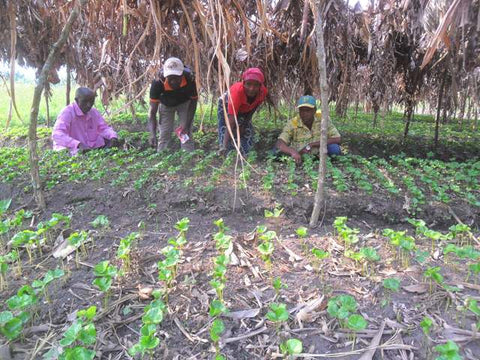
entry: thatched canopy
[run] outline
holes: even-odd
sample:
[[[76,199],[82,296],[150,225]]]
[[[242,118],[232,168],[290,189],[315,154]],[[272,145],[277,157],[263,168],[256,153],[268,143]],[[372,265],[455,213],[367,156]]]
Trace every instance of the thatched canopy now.
[[[232,82],[237,80],[242,70],[250,66],[260,66],[265,72],[268,86],[275,97],[289,98],[305,93],[318,93],[318,75],[315,48],[313,1],[301,0],[166,0],[89,0],[57,64],[57,68],[66,64],[76,72],[77,82],[101,90],[104,102],[122,93],[130,99],[142,97],[166,57],[177,56],[193,67],[203,93],[219,94]],[[364,11],[358,3],[351,9],[344,0],[323,1],[323,11],[326,21],[325,34],[330,99],[336,101],[338,113],[344,113],[348,105],[357,101],[369,100],[375,112],[393,102],[402,103],[411,109],[420,101],[436,104],[441,81],[445,77],[445,106],[461,106],[462,98],[479,108],[478,85],[480,78],[480,0],[380,0]],[[49,48],[58,36],[73,6],[73,0],[0,0],[0,57],[8,62],[11,57],[12,26],[15,26],[16,40],[15,56],[19,63],[39,68],[43,65]]]

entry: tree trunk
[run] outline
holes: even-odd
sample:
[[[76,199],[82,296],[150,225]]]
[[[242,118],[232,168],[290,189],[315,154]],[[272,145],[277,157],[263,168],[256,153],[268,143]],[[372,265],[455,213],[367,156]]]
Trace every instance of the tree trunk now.
[[[46,208],[45,198],[42,189],[39,171],[37,145],[37,127],[39,107],[42,93],[47,81],[48,75],[60,51],[66,42],[72,26],[80,12],[80,8],[86,4],[87,0],[79,0],[75,5],[62,31],[58,40],[53,46],[50,51],[46,61],[38,77],[34,92],[34,96],[30,113],[30,121],[28,137],[29,137],[30,165],[30,169],[35,200],[38,206],[43,210]]]
[[[11,55],[10,58],[10,104],[8,116],[5,127],[7,130],[10,125],[13,113],[12,109],[15,104],[15,72],[16,50],[16,13],[13,1],[9,1],[8,9],[10,21],[10,33],[11,37],[10,50]]]
[[[406,113],[407,117],[405,125],[404,133],[403,137],[403,141],[405,141],[408,135],[409,129],[410,124],[413,117],[413,112],[414,112],[413,108],[413,104],[410,102],[408,102],[407,107]]]
[[[46,126],[49,127],[50,125],[50,119],[49,102],[49,97],[47,92],[45,90],[44,94],[46,105]]]
[[[67,62],[66,70],[67,74],[66,85],[66,105],[67,107],[70,103],[71,84],[71,71],[70,66]]]
[[[441,110],[444,88],[445,87],[447,71],[445,69],[443,76],[439,92],[438,102],[437,105],[437,110],[435,127],[434,144],[434,149],[436,150],[438,145],[439,133],[440,114]]]
[[[373,128],[376,128],[377,124],[378,110],[377,108],[374,112],[373,123]]]
[[[318,61],[319,73],[319,80],[321,91],[321,105],[322,109],[321,132],[319,154],[320,158],[319,165],[319,172],[317,190],[315,195],[314,208],[311,216],[309,226],[313,227],[317,225],[320,212],[325,202],[325,184],[326,168],[327,146],[327,131],[329,119],[329,112],[328,97],[329,91],[326,73],[326,57],[324,40],[322,12],[323,2],[319,0],[316,3],[317,11],[316,26],[316,32],[317,46],[316,53]]]

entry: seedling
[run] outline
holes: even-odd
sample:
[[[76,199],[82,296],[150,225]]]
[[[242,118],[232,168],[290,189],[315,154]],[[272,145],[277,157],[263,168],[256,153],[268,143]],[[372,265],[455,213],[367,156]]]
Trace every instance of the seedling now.
[[[357,332],[363,330],[367,327],[368,323],[367,322],[362,315],[357,314],[353,314],[348,317],[348,318],[346,326],[349,329],[353,332],[352,345],[352,350],[353,350],[356,340]]]
[[[446,344],[434,346],[436,347],[433,349],[441,355],[434,360],[460,360],[464,359],[460,356],[459,352],[459,348],[457,344],[451,340],[448,340]]]
[[[289,339],[286,341],[280,344],[280,349],[281,353],[288,357],[288,359],[294,359],[296,355],[301,354],[303,350],[303,345],[301,340],[293,338],[294,339]]]
[[[228,254],[227,256],[225,253],[218,256],[214,259],[214,264],[215,264],[213,272],[213,278],[209,284],[215,289],[218,299],[223,302],[223,291],[225,287],[226,281],[226,277],[227,267],[230,260]]]
[[[286,308],[286,304],[278,303],[274,303],[270,304],[270,310],[266,315],[267,319],[271,321],[276,324],[277,334],[279,330],[282,323],[287,321],[289,317],[289,313],[287,309]]]
[[[363,261],[362,272],[368,276],[369,276],[370,272],[369,265],[374,263],[380,261],[380,257],[377,252],[375,248],[371,247],[365,247],[360,249],[360,253]]]
[[[426,316],[425,316],[420,323],[420,327],[422,328],[423,333],[427,336],[429,335],[433,326],[433,322],[432,319]]]
[[[262,258],[265,262],[267,266],[267,268],[270,268],[271,264],[271,256],[274,250],[273,240],[275,239],[277,235],[275,231],[266,231],[259,236],[259,238],[263,241],[259,246],[258,244],[257,249],[260,253]]]
[[[330,256],[330,253],[321,249],[316,248],[312,248],[311,251],[311,252],[314,256],[314,266],[317,270],[317,272],[319,268],[321,272],[321,279],[323,282],[323,267],[324,266],[320,267],[320,262]]]
[[[282,283],[281,278],[278,277],[274,279],[272,283],[273,287],[274,288],[276,293],[276,297],[278,297],[281,289],[285,289],[289,287],[286,284]]]
[[[0,217],[4,215],[9,208],[11,204],[12,200],[13,199],[3,199],[5,200],[0,200]]]
[[[153,359],[155,348],[160,344],[160,340],[156,335],[157,326],[163,321],[164,312],[166,308],[165,304],[160,299],[162,295],[159,290],[151,292],[154,299],[144,310],[144,314],[142,318],[142,326],[140,330],[140,335],[139,342],[131,347],[128,352],[131,356],[135,356],[136,354],[140,353],[142,357],[148,352],[150,358]]]
[[[5,255],[0,255],[0,291],[2,291],[8,286],[6,273],[7,274],[9,268],[9,264],[15,261],[18,261],[18,252],[14,250],[12,250],[12,251]]]
[[[100,228],[108,228],[110,223],[108,218],[104,215],[98,215],[91,223],[91,224],[95,229]]]
[[[96,342],[96,329],[93,320],[96,314],[96,306],[92,306],[87,309],[83,310],[77,312],[77,320],[68,328],[59,344],[64,348],[58,359],[61,360],[71,360],[75,359],[82,360],[92,360],[95,356],[95,351],[87,348],[87,347],[94,346]]]
[[[281,208],[275,207],[274,211],[273,212],[269,210],[265,209],[264,212],[265,219],[266,218],[276,218],[280,217],[280,216],[284,210],[285,209]]]
[[[468,273],[466,281],[467,281],[469,277],[472,273],[475,275],[476,275],[474,280],[475,284],[477,283],[478,275],[480,272],[480,262],[478,262],[474,264],[470,264],[468,268],[469,269],[469,273]]]
[[[386,297],[382,302],[382,306],[383,306],[387,305],[390,301],[391,295],[391,293],[396,292],[398,292],[400,288],[400,280],[395,278],[389,278],[383,280],[383,286],[385,289]]]
[[[415,240],[413,237],[406,235],[406,231],[395,231],[391,229],[384,229],[383,235],[390,239],[390,243],[396,247],[397,251],[397,256],[400,260],[404,268],[407,268],[409,265],[409,260],[411,251],[415,250]]]
[[[438,284],[443,286],[443,282],[444,278],[440,273],[441,268],[439,267],[429,267],[424,272],[424,277],[429,279],[430,294],[432,292],[433,288],[433,284],[432,280]]]
[[[53,270],[49,270],[45,275],[43,279],[33,281],[32,286],[33,288],[38,290],[39,291],[43,292],[44,295],[48,302],[50,302],[50,300],[48,294],[48,285],[54,280],[63,277],[65,273],[62,269],[57,269]]]
[[[104,299],[104,306],[106,307],[108,303],[112,281],[118,274],[118,269],[114,265],[110,265],[109,261],[108,260],[98,263],[94,268],[94,273],[96,277],[93,281],[92,284],[96,286],[105,294]]]
[[[214,344],[215,349],[216,353],[216,359],[222,359],[223,357],[220,353],[219,341],[222,333],[224,332],[225,328],[225,326],[222,320],[218,318],[216,318],[212,323],[211,327],[210,328],[210,338]]]
[[[357,235],[360,231],[357,229],[352,229],[347,226],[346,223],[348,219],[347,217],[337,217],[334,221],[333,225],[337,232],[340,238],[344,243],[344,255],[348,252],[350,245],[357,243],[359,239]]]
[[[162,253],[165,257],[165,259],[157,263],[158,271],[158,276],[159,280],[164,281],[166,285],[167,290],[165,293],[165,301],[168,302],[168,293],[172,286],[177,274],[177,266],[180,260],[180,251],[170,245],[162,249]]]
[[[302,245],[304,252],[307,252],[307,245],[305,241],[305,239],[308,235],[308,229],[305,227],[302,226],[296,229],[296,233],[302,240]]]
[[[85,243],[86,243],[88,239],[88,235],[85,231],[81,231],[80,233],[76,232],[72,233],[67,239],[68,243],[76,249],[76,254],[75,258],[77,268],[78,267],[79,259],[79,254],[78,249],[80,248],[84,256],[88,255],[87,254]]]
[[[130,270],[131,261],[130,256],[133,245],[139,237],[139,233],[134,232],[121,239],[119,246],[117,250],[117,258],[122,260],[123,264],[122,271],[124,274]]]

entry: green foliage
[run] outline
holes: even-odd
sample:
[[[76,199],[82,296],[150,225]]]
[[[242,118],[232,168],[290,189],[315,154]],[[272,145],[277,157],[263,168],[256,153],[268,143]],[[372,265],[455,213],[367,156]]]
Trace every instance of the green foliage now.
[[[353,314],[348,317],[347,324],[348,329],[349,329],[356,332],[362,330],[366,328],[368,323],[367,322],[364,318],[364,317],[358,314]]]
[[[357,235],[360,231],[357,229],[352,229],[347,226],[346,223],[348,219],[347,217],[337,217],[334,221],[333,225],[341,239],[343,240],[345,248],[345,252],[348,250],[349,246],[358,242],[359,240]]]
[[[400,288],[400,280],[395,278],[388,278],[383,280],[383,287],[393,292],[398,292]]]
[[[275,208],[272,213],[272,211],[266,209],[264,210],[264,214],[265,218],[272,218],[270,217],[276,218],[281,217],[279,216],[283,213],[284,209],[282,208],[275,207]]]
[[[104,215],[98,215],[91,223],[91,225],[95,228],[108,228],[110,223],[108,218]]]
[[[217,318],[213,321],[211,326],[210,329],[210,339],[214,342],[218,342],[222,333],[224,332],[225,328],[225,326],[222,320]]]
[[[420,323],[420,327],[421,327],[425,335],[429,335],[431,330],[433,326],[433,322],[432,319],[426,316],[425,316]]]
[[[296,234],[301,238],[305,238],[308,234],[308,229],[305,227],[302,226],[296,229]]]
[[[285,289],[289,287],[288,286],[282,282],[280,277],[277,277],[273,280],[272,285],[276,292],[277,295],[277,297],[281,289]]]
[[[291,356],[301,354],[303,350],[303,345],[301,340],[293,338],[294,339],[289,339],[286,341],[280,344],[280,351],[285,355],[289,355]]]
[[[352,296],[348,295],[339,295],[331,298],[328,302],[327,312],[331,316],[340,320],[344,320],[348,318],[351,314],[357,311],[357,302]]]
[[[10,206],[12,201],[12,199],[2,199],[4,200],[0,200],[0,216],[4,215],[6,213]]]
[[[91,307],[77,312],[77,320],[67,329],[59,343],[63,350],[59,357],[59,360],[76,359],[82,360],[85,359],[93,359],[95,355],[95,351],[89,349],[86,347],[94,347],[96,340],[96,329],[93,320],[96,314],[96,306],[91,306]]]
[[[440,273],[441,268],[439,267],[428,267],[424,272],[424,277],[427,278],[428,278],[434,281],[438,284],[442,285],[443,283],[444,278],[443,277]]]
[[[270,310],[266,315],[267,319],[275,323],[280,323],[285,322],[287,321],[289,317],[289,313],[287,309],[286,308],[286,304],[283,304],[273,303],[271,304],[270,305]]]
[[[330,253],[321,249],[316,248],[312,248],[311,251],[311,252],[318,260],[322,260],[328,258],[330,255]]]
[[[96,277],[93,281],[93,285],[97,286],[102,292],[108,292],[111,286],[113,278],[117,277],[118,269],[114,265],[110,265],[109,261],[105,260],[95,265],[94,269],[94,273]]]
[[[161,293],[155,290],[152,294],[154,298],[149,305],[144,308],[144,314],[142,317],[142,326],[140,330],[140,336],[139,341],[128,350],[128,352],[131,356],[135,356],[136,354],[140,353],[142,357],[147,353],[153,354],[154,349],[160,344],[160,340],[156,335],[157,326],[163,321],[164,315],[166,308],[165,304],[160,299]]]
[[[122,272],[126,272],[130,269],[130,265],[131,261],[130,256],[133,246],[135,242],[140,236],[137,232],[133,232],[120,240],[120,243],[116,253],[118,259],[122,260],[123,264]]]
[[[444,344],[435,346],[434,350],[441,355],[434,360],[459,360],[463,359],[459,354],[459,348],[457,344],[451,340],[449,340]]]

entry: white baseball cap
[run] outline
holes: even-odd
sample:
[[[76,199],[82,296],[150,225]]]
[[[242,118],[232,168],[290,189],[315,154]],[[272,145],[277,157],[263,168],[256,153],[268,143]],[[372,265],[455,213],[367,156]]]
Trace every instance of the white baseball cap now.
[[[183,62],[179,59],[174,57],[169,57],[165,62],[163,68],[163,72],[165,77],[169,76],[170,75],[174,75],[179,76],[183,74],[184,68]]]

